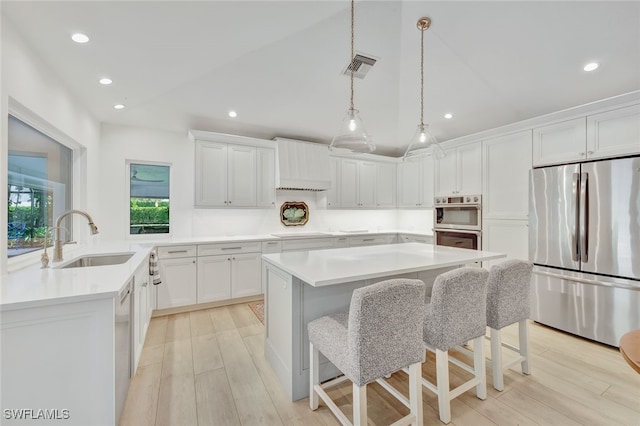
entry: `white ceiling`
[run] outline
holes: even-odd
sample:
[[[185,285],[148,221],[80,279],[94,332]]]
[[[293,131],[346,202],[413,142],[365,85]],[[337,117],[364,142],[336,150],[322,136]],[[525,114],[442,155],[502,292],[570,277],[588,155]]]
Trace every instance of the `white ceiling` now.
[[[101,121],[185,132],[194,129],[268,138],[279,136],[329,143],[348,105],[349,79],[340,74],[349,60],[349,1],[232,1],[107,1],[63,2],[1,1],[2,12],[71,91]],[[546,1],[527,2],[371,1],[356,1],[356,50],[381,58],[364,80],[356,80],[356,107],[383,154],[400,155],[419,122],[419,33],[415,24],[422,15],[432,17],[433,25],[425,34],[425,119],[438,139],[443,141],[547,113],[640,89],[640,2]],[[92,40],[83,46],[69,41],[71,33],[84,31]],[[601,67],[590,74],[581,69],[589,61],[600,61]],[[115,81],[111,86],[100,86],[96,80],[107,75]],[[228,109],[238,110],[237,119],[228,118]],[[118,102],[128,106],[118,112],[111,107]],[[443,118],[445,111],[455,115],[451,121]]]

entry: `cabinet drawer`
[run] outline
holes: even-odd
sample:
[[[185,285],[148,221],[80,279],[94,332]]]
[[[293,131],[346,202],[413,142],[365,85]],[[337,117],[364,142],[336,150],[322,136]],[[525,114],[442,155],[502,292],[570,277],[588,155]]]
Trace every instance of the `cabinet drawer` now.
[[[287,240],[282,242],[282,251],[310,250],[328,248],[334,248],[334,238],[318,238],[316,239]]]
[[[349,247],[349,237],[337,237],[335,240],[335,246],[336,248],[340,248]]]
[[[159,246],[157,249],[159,259],[180,258],[187,257],[192,257],[196,256],[197,249],[195,245],[185,245],[183,246],[177,245],[175,246]]]
[[[395,242],[395,235],[378,235],[376,236],[355,236],[349,238],[349,243],[351,247],[371,245],[391,244]]]
[[[271,253],[280,253],[282,250],[282,242],[280,241],[264,241],[261,243],[262,247],[262,253],[266,254]]]
[[[236,242],[222,243],[198,245],[198,256],[216,255],[220,255],[238,253],[242,253],[261,252],[261,244],[258,240],[254,242]]]
[[[415,242],[427,244],[432,244],[433,242],[433,237],[431,236],[423,236],[411,235],[401,234],[399,238],[400,239],[400,243],[406,243]]]

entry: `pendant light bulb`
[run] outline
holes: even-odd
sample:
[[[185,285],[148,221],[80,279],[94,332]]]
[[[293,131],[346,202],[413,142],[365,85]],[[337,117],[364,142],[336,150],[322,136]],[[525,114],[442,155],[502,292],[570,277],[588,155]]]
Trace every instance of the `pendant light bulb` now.
[[[351,132],[355,131],[357,127],[354,119],[350,119],[349,124],[349,129]]]

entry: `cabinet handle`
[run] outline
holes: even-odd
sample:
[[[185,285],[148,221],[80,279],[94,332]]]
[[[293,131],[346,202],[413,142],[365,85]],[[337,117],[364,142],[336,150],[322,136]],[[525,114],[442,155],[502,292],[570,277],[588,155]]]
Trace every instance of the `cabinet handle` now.
[[[237,259],[234,257],[231,259],[235,261]]]
[[[227,201],[224,201],[224,204],[227,204]]]
[[[273,245],[277,244],[277,242],[267,242],[267,245]]]
[[[227,258],[228,261],[231,261],[231,258]]]
[[[580,152],[579,155],[579,156],[583,156],[586,154],[584,152]]]
[[[370,238],[368,239],[364,239],[361,241],[366,242],[371,241],[375,241],[375,240],[374,238]]]
[[[172,251],[169,251],[166,253],[171,254],[182,253],[186,253],[189,251],[185,250],[176,250]]]
[[[194,264],[197,262],[194,260],[191,262]]]
[[[593,151],[588,151],[588,154],[592,154],[595,152]]]
[[[145,281],[142,285],[142,287],[147,287],[148,285],[148,281]]]
[[[221,250],[238,250],[243,248],[241,247],[225,247],[221,248]]]
[[[231,201],[228,201],[228,204],[231,204]]]

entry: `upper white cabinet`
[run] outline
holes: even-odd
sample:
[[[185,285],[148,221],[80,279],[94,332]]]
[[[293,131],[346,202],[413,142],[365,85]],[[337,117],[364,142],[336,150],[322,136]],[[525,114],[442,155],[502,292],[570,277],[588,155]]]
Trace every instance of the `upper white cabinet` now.
[[[631,106],[593,115],[587,117],[587,158],[595,159],[640,153],[640,104]]]
[[[579,118],[536,128],[533,129],[533,165],[537,166],[570,162],[583,160],[587,158],[586,145],[586,118]]]
[[[640,105],[634,105],[540,127],[533,130],[533,166],[539,166],[566,163],[595,159],[629,155],[640,153]]]
[[[482,164],[482,152],[480,143],[472,143],[446,149],[445,152],[445,157],[436,162],[435,195],[481,194],[482,190],[482,176],[481,172]]]
[[[375,207],[376,191],[376,163],[372,162],[353,159],[342,158],[340,161],[340,182],[339,187],[340,207],[347,208]]]
[[[329,172],[330,176],[331,184],[330,188],[326,191],[327,203],[327,207],[333,208],[340,207],[339,184],[340,186],[340,158],[334,157],[329,157]]]
[[[191,131],[191,136],[195,141],[195,206],[202,207],[270,207],[275,206],[275,142],[235,136],[196,131]]]
[[[483,164],[482,168],[483,182],[483,217],[489,219],[528,219],[528,184],[529,174],[532,164],[532,134],[531,130],[519,132],[482,141],[483,151]]]
[[[256,155],[257,153],[257,172],[256,176],[257,184],[257,198],[256,205],[259,207],[270,207],[275,206],[276,193],[275,190],[275,150],[268,148],[257,148]]]
[[[397,203],[398,207],[405,208],[429,208],[433,207],[434,191],[434,159],[426,156],[409,159],[397,165],[397,174],[398,178],[397,187],[398,198]]]
[[[396,164],[392,163],[381,163],[376,164],[375,186],[376,196],[376,207],[385,208],[389,208],[396,207]]]

